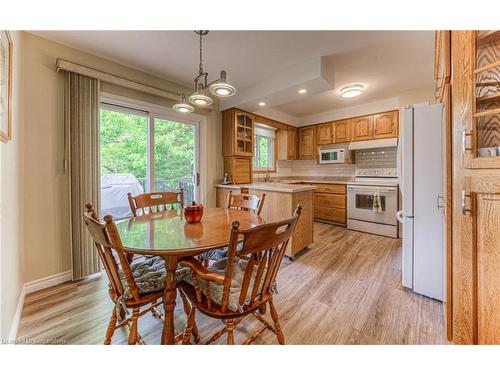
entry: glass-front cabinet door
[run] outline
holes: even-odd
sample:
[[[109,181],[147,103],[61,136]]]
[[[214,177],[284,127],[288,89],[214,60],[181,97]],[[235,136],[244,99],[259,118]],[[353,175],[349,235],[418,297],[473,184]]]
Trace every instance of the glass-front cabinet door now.
[[[465,168],[500,168],[500,31],[491,30],[489,31],[471,31],[471,42],[473,46],[472,63],[470,69],[470,76],[471,80],[470,93],[472,104],[472,129],[462,129],[462,148],[465,155]]]

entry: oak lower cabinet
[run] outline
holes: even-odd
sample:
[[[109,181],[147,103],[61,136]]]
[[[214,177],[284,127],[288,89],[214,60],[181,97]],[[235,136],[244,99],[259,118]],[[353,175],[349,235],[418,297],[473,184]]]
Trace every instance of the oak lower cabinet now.
[[[368,116],[358,117],[352,119],[351,132],[351,141],[360,141],[369,140],[373,139],[373,116]]]
[[[333,143],[346,143],[350,142],[351,138],[351,126],[352,122],[350,118],[345,120],[335,121],[333,125]]]
[[[314,194],[314,216],[315,220],[324,221],[342,225],[346,225],[346,184],[317,184]]]
[[[224,173],[228,173],[230,181],[236,184],[241,184],[248,183],[252,182],[252,158],[234,157],[224,157]]]
[[[285,255],[293,258],[296,254],[308,246],[313,243],[313,189],[304,191],[290,192],[281,192],[252,189],[252,185],[248,184],[249,194],[261,196],[263,192],[266,194],[265,201],[262,209],[261,216],[265,222],[273,222],[288,219],[293,215],[294,211],[298,204],[302,205],[302,213],[299,219],[293,235],[292,236],[286,250]],[[217,207],[227,207],[227,196],[230,189],[233,189],[233,193],[239,193],[240,186],[233,187],[229,185],[224,187],[217,187],[217,196],[216,203]]]
[[[316,131],[316,127],[314,126],[309,127],[299,128],[298,133],[299,131],[299,159],[304,160],[311,160],[316,158],[317,154]]]
[[[297,160],[297,129],[291,126],[285,129],[279,129],[276,133],[277,155],[277,160]]]

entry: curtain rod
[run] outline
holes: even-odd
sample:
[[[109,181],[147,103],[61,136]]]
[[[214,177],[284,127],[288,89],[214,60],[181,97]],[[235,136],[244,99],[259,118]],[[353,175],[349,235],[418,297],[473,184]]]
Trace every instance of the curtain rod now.
[[[121,77],[95,69],[75,63],[59,58],[56,61],[56,71],[59,72],[60,70],[67,71],[87,76],[106,82],[129,88],[139,91],[177,101],[180,99],[180,93],[169,91]]]

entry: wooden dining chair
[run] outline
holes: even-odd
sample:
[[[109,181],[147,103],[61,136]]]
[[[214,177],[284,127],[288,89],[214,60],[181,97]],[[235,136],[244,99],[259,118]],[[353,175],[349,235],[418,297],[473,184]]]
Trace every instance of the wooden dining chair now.
[[[233,222],[229,242],[228,257],[216,262],[208,268],[204,267],[195,257],[184,258],[179,261],[181,265],[189,268],[190,273],[179,282],[179,287],[191,302],[191,307],[184,332],[183,343],[189,343],[190,337],[193,332],[196,310],[210,317],[222,320],[225,326],[204,343],[211,343],[227,332],[227,344],[234,344],[233,331],[236,325],[246,316],[253,315],[264,325],[243,343],[249,344],[259,337],[267,328],[276,334],[279,344],[285,344],[284,336],[279,323],[278,316],[272,297],[277,288],[275,282],[278,271],[288,243],[293,233],[302,209],[299,205],[291,219],[261,225],[247,230],[240,230],[238,221]],[[268,303],[273,324],[269,323],[260,312]],[[238,242],[243,237],[243,246],[238,249]]]
[[[261,213],[265,200],[266,194],[264,193],[260,196],[243,193],[245,188],[241,188],[241,194],[233,194],[232,190],[229,191],[227,198],[227,208],[244,211],[249,211],[258,215]],[[198,257],[203,261],[203,263],[207,268],[210,261],[216,261],[227,256],[227,247],[224,248],[214,249],[202,254]]]
[[[165,270],[163,258],[157,257],[147,258],[141,261],[131,263],[124,250],[120,236],[112,216],[108,215],[104,217],[104,222],[101,221],[94,207],[90,204],[86,204],[86,210],[83,215],[83,219],[93,239],[96,249],[104,267],[109,280],[109,294],[115,306],[114,306],[105,336],[104,344],[110,344],[113,334],[117,328],[127,325],[129,329],[128,344],[145,343],[138,332],[138,318],[150,312],[156,317],[163,321],[164,317],[157,308],[162,302],[163,291],[165,286]],[[186,314],[190,311],[189,303],[184,294],[180,292]],[[195,341],[199,341],[199,337],[195,328]],[[178,342],[182,337],[181,333],[175,338]],[[176,276],[179,280],[182,276],[179,271]],[[128,309],[132,309],[132,314],[128,316]]]
[[[163,211],[168,209],[172,209],[176,206],[182,208],[184,207],[184,193],[182,188],[179,192],[160,192],[144,193],[133,197],[131,193],[127,193],[129,204],[133,215],[135,218],[139,212],[140,215],[149,213]]]
[[[227,208],[245,211],[250,211],[260,216],[265,200],[266,194],[264,193],[260,196],[248,194],[247,193],[233,194],[231,189],[228,194],[227,203]]]

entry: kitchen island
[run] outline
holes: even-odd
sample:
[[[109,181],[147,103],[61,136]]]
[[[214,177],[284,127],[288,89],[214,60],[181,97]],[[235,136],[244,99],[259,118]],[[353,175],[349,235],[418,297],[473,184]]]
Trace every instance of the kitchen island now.
[[[293,259],[297,254],[308,246],[313,243],[313,193],[316,188],[315,186],[300,184],[295,184],[258,182],[256,183],[233,185],[216,185],[217,194],[216,203],[217,207],[226,207],[229,190],[233,190],[233,192],[239,192],[243,188],[248,189],[249,193],[260,196],[264,193],[266,194],[264,205],[260,216],[267,222],[272,222],[287,219],[291,217],[297,205],[301,203],[303,210],[295,231],[288,245],[285,255]]]

